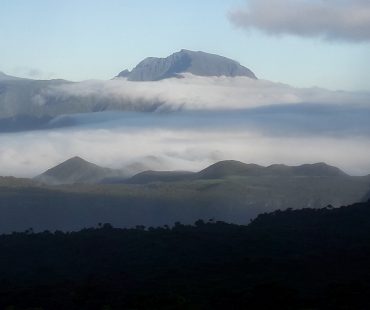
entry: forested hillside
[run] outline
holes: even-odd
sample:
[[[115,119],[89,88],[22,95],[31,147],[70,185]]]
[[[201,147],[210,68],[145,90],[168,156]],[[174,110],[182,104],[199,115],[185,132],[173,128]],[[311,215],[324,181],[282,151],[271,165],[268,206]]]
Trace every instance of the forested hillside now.
[[[149,228],[141,226],[134,229],[117,229],[108,224],[102,224],[98,229],[88,229],[72,233],[54,232],[35,233],[31,231],[0,236],[0,307],[11,309],[328,309],[367,309],[370,286],[370,202],[335,209],[329,208],[279,211],[261,215],[247,226],[241,226],[217,222],[198,221],[192,226],[177,223],[172,227]]]

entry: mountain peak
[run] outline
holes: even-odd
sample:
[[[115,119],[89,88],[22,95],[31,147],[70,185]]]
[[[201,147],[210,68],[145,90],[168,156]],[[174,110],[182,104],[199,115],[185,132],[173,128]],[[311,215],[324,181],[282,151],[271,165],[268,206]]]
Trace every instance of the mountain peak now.
[[[77,163],[90,164],[94,165],[93,164],[89,162],[78,156],[75,156],[71,158],[62,163],[61,164],[63,165],[69,163]]]
[[[194,51],[183,49],[165,58],[149,57],[140,62],[131,72],[127,70],[122,71],[117,77],[126,78],[131,81],[156,81],[168,78],[177,77],[183,73],[190,73],[199,76],[228,76],[230,77],[243,76],[256,79],[256,77],[252,71],[241,65],[236,61],[225,57],[200,51]]]
[[[44,183],[55,185],[62,184],[85,183],[94,183],[99,181],[105,178],[110,177],[122,176],[122,172],[118,170],[114,170],[107,168],[101,167],[97,165],[87,161],[80,157],[76,156],[63,162],[39,175],[35,179]]]

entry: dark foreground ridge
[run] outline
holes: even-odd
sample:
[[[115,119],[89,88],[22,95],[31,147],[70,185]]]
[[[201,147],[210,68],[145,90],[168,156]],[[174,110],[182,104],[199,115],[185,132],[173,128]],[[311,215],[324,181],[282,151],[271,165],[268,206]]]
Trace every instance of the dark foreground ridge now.
[[[30,231],[0,236],[0,308],[17,309],[296,309],[367,309],[370,285],[370,201],[336,209],[329,208],[278,211],[261,215],[246,227],[218,222],[197,221],[193,227],[176,223],[174,227],[148,228],[140,226],[135,229],[116,229],[106,223],[97,229],[86,229],[75,233],[49,232],[35,234]]]

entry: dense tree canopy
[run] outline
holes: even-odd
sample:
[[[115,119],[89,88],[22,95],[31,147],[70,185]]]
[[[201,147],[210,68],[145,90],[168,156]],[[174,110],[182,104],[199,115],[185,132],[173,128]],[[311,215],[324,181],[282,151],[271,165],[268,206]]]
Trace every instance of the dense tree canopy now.
[[[367,309],[370,286],[370,202],[339,208],[311,209],[278,211],[261,215],[247,226],[200,220],[191,226],[178,223],[171,227],[149,228],[140,225],[134,229],[117,229],[108,224],[100,224],[98,228],[82,230],[78,232],[53,232],[33,233],[32,230],[0,236],[0,308],[17,309],[335,309]]]

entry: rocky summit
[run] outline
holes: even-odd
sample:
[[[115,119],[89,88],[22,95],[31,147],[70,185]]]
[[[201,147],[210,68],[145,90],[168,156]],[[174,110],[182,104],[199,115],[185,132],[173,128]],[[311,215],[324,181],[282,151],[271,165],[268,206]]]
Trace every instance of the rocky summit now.
[[[184,49],[165,58],[150,57],[145,59],[136,66],[131,72],[126,69],[120,73],[117,77],[122,78],[126,78],[131,81],[156,81],[168,78],[179,77],[183,73],[190,73],[199,76],[226,76],[230,77],[243,76],[256,79],[255,74],[249,69],[243,66],[236,61],[225,57],[200,51],[192,51]]]

